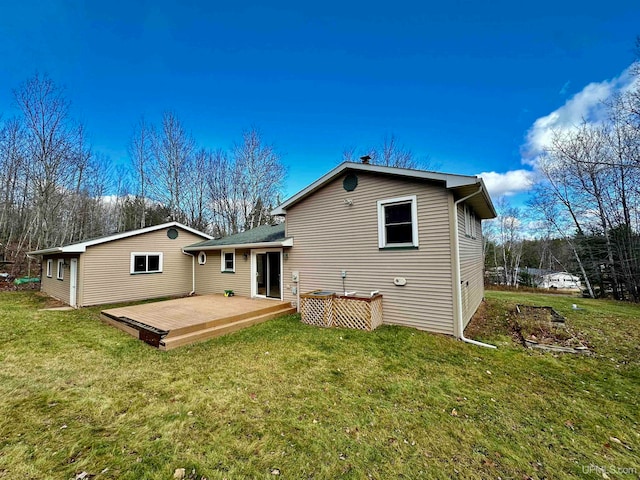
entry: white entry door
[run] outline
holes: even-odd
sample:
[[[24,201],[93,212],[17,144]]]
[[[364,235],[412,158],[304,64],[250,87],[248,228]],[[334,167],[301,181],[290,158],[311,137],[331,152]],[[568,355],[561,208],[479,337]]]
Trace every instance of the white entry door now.
[[[74,258],[70,260],[70,291],[69,302],[70,306],[75,307],[77,306],[77,271],[78,259]]]

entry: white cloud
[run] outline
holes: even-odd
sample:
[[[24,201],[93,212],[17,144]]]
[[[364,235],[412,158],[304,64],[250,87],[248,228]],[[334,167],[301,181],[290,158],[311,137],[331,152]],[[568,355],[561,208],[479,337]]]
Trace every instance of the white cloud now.
[[[495,198],[502,196],[510,196],[530,190],[534,181],[538,155],[549,146],[555,131],[567,131],[577,128],[584,120],[595,123],[606,121],[606,111],[603,102],[616,94],[625,92],[633,88],[637,81],[630,72],[633,64],[615,78],[590,84],[574,95],[560,107],[546,116],[538,118],[528,130],[525,143],[522,147],[522,163],[533,167],[534,171],[525,169],[512,170],[502,173],[492,171],[479,174],[483,179],[491,196]],[[568,80],[561,89],[561,94],[567,91],[570,83]]]
[[[494,171],[480,173],[479,175],[484,181],[488,191],[492,198],[497,198],[501,196],[508,196],[527,191],[532,187],[534,172],[523,169],[506,171],[505,173],[498,173]]]
[[[564,105],[547,115],[537,119],[527,132],[526,141],[523,147],[523,163],[535,166],[538,155],[550,144],[554,131],[572,130],[584,121],[599,123],[606,120],[606,112],[603,102],[618,93],[622,93],[632,88],[636,80],[630,73],[630,66],[618,77],[600,82],[595,82],[588,85],[568,100]]]
[[[100,197],[100,198],[103,203],[107,205],[114,205],[121,197],[117,195],[104,195]]]

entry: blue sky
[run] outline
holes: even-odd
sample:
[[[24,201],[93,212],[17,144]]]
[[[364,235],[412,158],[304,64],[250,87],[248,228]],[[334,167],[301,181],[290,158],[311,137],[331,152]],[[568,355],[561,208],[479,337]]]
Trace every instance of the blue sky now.
[[[504,1],[394,2],[215,2],[198,1],[86,2],[82,1],[14,2],[0,0],[0,110],[5,118],[12,114],[12,90],[36,72],[45,73],[67,89],[75,117],[85,122],[94,150],[107,155],[112,162],[126,162],[126,145],[140,116],[157,123],[163,110],[174,110],[202,146],[227,148],[241,137],[242,130],[254,126],[280,151],[289,170],[286,194],[293,194],[337,164],[346,146],[365,148],[392,134],[419,157],[429,156],[440,171],[465,174],[494,173],[486,176],[494,197],[508,190],[517,203],[523,201],[524,181],[535,164],[522,157],[552,123],[576,121],[599,100],[598,94],[609,94],[627,82],[624,72],[634,59],[633,44],[640,31],[640,4],[637,0],[525,2]]]

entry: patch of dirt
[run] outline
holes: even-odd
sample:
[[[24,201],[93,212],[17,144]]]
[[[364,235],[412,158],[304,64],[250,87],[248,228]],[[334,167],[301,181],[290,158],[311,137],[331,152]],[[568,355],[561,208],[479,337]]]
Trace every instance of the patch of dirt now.
[[[572,349],[577,348],[583,350],[589,346],[586,340],[581,334],[566,325],[566,320],[551,307],[537,307],[518,304],[511,318],[511,326],[515,341],[529,347],[544,346],[566,347]]]
[[[0,291],[31,291],[36,290],[36,291],[40,289],[40,283],[30,283],[19,285],[14,285],[12,276],[9,280],[0,279]]]
[[[41,307],[45,309],[54,308],[64,307],[68,306],[68,305],[42,292],[39,292],[35,295],[40,298],[43,303]]]
[[[511,312],[498,308],[494,305],[483,300],[480,304],[474,315],[465,330],[465,336],[472,338],[482,337],[493,334],[511,335],[511,329],[509,325]]]
[[[507,309],[483,301],[465,330],[465,335],[470,338],[480,338],[497,334],[510,336],[516,344],[529,348],[549,347],[549,351],[554,348],[583,350],[590,347],[589,343],[581,333],[568,326],[565,319],[550,307],[538,307],[522,305]]]

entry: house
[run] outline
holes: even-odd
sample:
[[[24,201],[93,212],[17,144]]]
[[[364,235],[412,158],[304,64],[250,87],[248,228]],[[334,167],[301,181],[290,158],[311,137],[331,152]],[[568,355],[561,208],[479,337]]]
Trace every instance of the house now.
[[[556,272],[542,275],[537,285],[541,288],[546,288],[580,290],[581,288],[581,283],[579,277],[573,275],[567,272]]]
[[[277,207],[271,214],[285,218],[282,224],[262,227],[220,239],[204,241],[184,247],[185,252],[196,255],[195,288],[197,294],[216,293],[233,290],[236,295],[279,299],[299,305],[299,294],[319,289],[338,292],[353,291],[363,295],[378,290],[384,297],[384,323],[402,325],[459,337],[483,298],[483,257],[481,220],[495,217],[496,213],[482,180],[475,177],[344,162]]]
[[[361,296],[376,291],[383,295],[383,323],[402,325],[463,338],[464,329],[484,296],[482,235],[481,220],[496,217],[496,212],[482,180],[478,177],[344,162],[287,200],[271,212],[285,221],[221,238],[214,239],[179,224],[167,224],[64,247],[31,252],[43,256],[43,291],[74,305],[72,292],[76,289],[75,304],[79,306],[189,293],[193,291],[199,295],[232,291],[239,296],[277,300],[300,305],[300,294],[311,291],[357,292]],[[65,279],[77,272],[77,286],[73,287]]]
[[[183,253],[182,247],[212,237],[177,222],[163,224],[62,246],[29,252],[30,256],[40,256],[42,260],[41,291],[70,305],[79,307],[93,305],[189,294],[193,289],[191,258]]]

